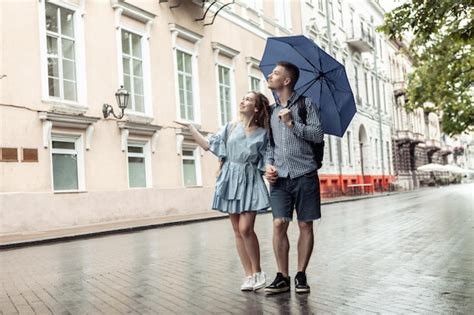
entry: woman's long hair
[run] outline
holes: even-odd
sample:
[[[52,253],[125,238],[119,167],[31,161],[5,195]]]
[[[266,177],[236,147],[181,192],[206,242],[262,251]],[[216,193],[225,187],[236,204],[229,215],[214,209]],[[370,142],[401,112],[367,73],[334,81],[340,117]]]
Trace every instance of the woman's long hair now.
[[[255,91],[250,91],[250,93],[254,94],[256,102],[255,103],[255,107],[259,110],[254,115],[253,119],[253,123],[259,127],[260,127],[264,128],[268,130],[269,128],[269,112],[270,106],[268,98],[263,94],[261,92]]]

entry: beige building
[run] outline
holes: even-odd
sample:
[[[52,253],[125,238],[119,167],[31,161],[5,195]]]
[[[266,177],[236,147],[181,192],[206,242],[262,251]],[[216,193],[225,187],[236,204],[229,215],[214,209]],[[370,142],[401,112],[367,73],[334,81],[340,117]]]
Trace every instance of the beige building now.
[[[238,1],[222,8],[228,1],[220,1],[209,8],[211,2],[196,1],[120,0],[19,0],[15,1],[0,1],[0,74],[4,75],[0,82],[0,235],[6,235],[143,218],[209,212],[218,160],[210,154],[200,150],[185,132],[172,122],[177,119],[191,121],[201,126],[201,131],[206,134],[215,131],[228,121],[236,118],[238,101],[249,89],[265,90],[263,78],[257,67],[264,49],[266,37],[301,33],[299,1]],[[119,112],[114,94],[121,85],[131,94],[124,119],[103,118],[103,103],[112,104],[115,114]]]

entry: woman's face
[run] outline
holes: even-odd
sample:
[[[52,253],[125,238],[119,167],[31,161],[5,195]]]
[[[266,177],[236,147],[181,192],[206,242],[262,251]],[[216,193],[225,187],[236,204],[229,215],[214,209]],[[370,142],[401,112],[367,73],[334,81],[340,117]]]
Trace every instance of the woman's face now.
[[[255,114],[258,110],[256,107],[256,97],[253,93],[249,93],[243,97],[240,103],[239,108],[239,112],[244,115],[249,116],[251,116]]]

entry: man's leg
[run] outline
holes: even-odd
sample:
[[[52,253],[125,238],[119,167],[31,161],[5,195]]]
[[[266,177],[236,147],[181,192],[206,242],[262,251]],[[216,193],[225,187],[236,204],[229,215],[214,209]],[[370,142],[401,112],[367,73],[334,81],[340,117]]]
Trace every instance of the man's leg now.
[[[314,244],[314,240],[313,221],[298,221],[299,231],[299,236],[297,248],[298,250],[298,272],[305,272],[307,267],[313,250]]]
[[[292,217],[293,201],[291,195],[287,189],[288,179],[280,178],[271,188],[271,203],[273,218],[273,247],[278,271],[274,281],[270,285],[265,288],[265,293],[272,294],[287,292],[290,290],[290,279],[288,275],[288,268],[289,242],[287,234],[288,227]]]
[[[273,220],[273,247],[276,260],[277,264],[278,271],[282,273],[286,278],[289,272],[288,267],[288,260],[289,250],[290,246],[289,241],[287,234],[287,230],[289,225],[289,221],[281,218],[278,218]]]
[[[306,271],[313,249],[314,243],[313,221],[319,219],[321,216],[320,205],[320,196],[319,181],[316,171],[315,173],[304,175],[298,179],[298,184],[294,192],[296,200],[296,209],[298,217],[299,234],[298,245],[298,271],[295,277],[295,289],[296,293],[310,293],[310,288],[307,282]]]

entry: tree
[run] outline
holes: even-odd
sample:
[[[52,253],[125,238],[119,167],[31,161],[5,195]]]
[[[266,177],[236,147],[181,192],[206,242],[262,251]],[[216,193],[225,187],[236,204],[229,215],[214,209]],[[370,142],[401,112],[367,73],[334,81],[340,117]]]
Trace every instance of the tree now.
[[[424,109],[429,112],[434,111],[441,115],[442,129],[448,136],[474,130],[474,107],[472,103],[474,96],[474,57],[472,49],[474,43],[473,34],[474,25],[473,21],[474,5],[474,0],[410,0],[385,15],[385,23],[377,29],[383,32],[393,39],[401,40],[404,34],[411,33],[413,37],[407,52],[413,60],[414,71],[409,77],[407,92],[408,96],[407,109],[422,107],[425,102],[432,102],[436,106]]]

